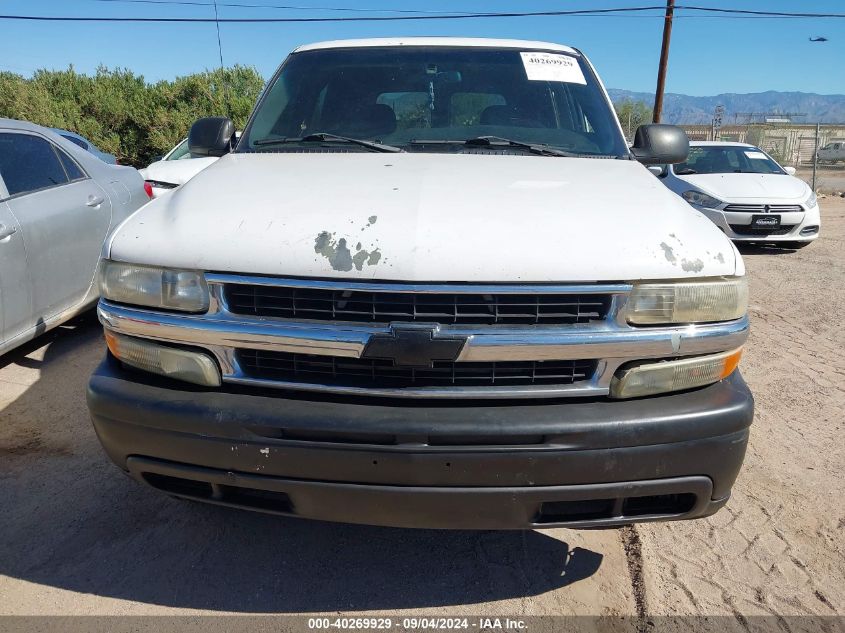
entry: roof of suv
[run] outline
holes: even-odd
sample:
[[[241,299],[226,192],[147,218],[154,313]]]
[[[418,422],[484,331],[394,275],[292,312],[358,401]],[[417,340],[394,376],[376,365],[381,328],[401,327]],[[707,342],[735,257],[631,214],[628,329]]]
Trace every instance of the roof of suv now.
[[[447,37],[399,37],[397,38],[378,38],[341,40],[327,41],[303,45],[296,48],[294,52],[324,49],[360,47],[429,46],[476,47],[503,48],[555,51],[573,54],[579,54],[573,48],[559,44],[539,41],[530,41],[506,39]]]

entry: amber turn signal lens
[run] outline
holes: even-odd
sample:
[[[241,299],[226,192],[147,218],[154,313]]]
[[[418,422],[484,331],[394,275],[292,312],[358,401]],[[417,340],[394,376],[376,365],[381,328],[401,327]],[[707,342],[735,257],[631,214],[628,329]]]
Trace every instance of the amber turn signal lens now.
[[[610,392],[611,397],[620,399],[645,396],[684,390],[703,386],[717,382],[729,376],[738,366],[742,352],[740,348],[735,350],[721,353],[671,360],[647,362],[622,368],[617,371],[611,383]]]

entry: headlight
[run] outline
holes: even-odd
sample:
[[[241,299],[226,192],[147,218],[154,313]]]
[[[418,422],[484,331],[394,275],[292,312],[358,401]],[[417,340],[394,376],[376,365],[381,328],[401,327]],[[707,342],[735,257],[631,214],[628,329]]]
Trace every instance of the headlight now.
[[[129,366],[159,375],[199,385],[216,387],[221,385],[220,373],[215,361],[206,353],[169,347],[147,340],[118,335],[106,329],[105,336],[108,347],[113,356]]]
[[[652,395],[694,388],[714,383],[729,376],[738,366],[742,350],[741,349],[717,354],[666,361],[648,362],[631,367],[618,370],[611,383],[610,392],[611,397],[620,399]]]
[[[707,194],[694,190],[690,190],[683,193],[682,196],[689,204],[707,208],[717,208],[723,204],[721,201]]]
[[[746,314],[748,302],[748,288],[745,276],[702,281],[658,283],[639,283],[634,285],[626,306],[626,318],[629,323],[637,325],[701,323],[734,320]]]
[[[203,274],[195,271],[184,271],[137,265],[105,260],[102,264],[100,283],[101,296],[111,301],[123,303],[190,312],[203,312],[209,308],[209,293]]]
[[[812,192],[809,198],[807,199],[806,204],[807,208],[812,208],[816,207],[818,203],[817,198],[815,192]]]

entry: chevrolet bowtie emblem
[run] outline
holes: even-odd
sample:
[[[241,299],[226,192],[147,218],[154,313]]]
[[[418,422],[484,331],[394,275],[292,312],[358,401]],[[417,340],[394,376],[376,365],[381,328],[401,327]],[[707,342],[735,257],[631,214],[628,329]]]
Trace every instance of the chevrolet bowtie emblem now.
[[[391,332],[372,335],[366,345],[361,358],[391,360],[395,366],[423,368],[432,368],[434,361],[455,361],[469,338],[460,336],[439,336],[439,327],[434,325],[406,326],[391,326]]]

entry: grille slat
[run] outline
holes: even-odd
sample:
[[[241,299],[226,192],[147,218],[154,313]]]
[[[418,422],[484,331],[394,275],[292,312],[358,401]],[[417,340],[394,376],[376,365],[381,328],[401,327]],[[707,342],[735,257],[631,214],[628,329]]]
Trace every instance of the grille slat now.
[[[228,309],[233,313],[279,318],[380,323],[401,322],[433,322],[445,324],[485,325],[510,324],[571,324],[586,323],[606,318],[610,304],[610,295],[594,294],[539,294],[535,295],[463,293],[399,293],[352,290],[319,289],[241,284],[226,284],[224,294]]]
[[[774,204],[776,205],[750,204],[732,204],[726,206],[724,211],[729,212],[739,212],[762,213],[766,212],[767,207],[769,213],[778,213],[801,212],[805,211],[801,205]]]
[[[763,237],[768,236],[785,235],[792,231],[796,225],[782,225],[776,228],[755,228],[748,225],[739,225],[731,224],[730,226],[733,232],[738,235],[749,236],[759,236]]]
[[[396,367],[388,360],[351,358],[244,349],[237,352],[238,365],[247,377],[276,381],[344,387],[375,388],[464,387],[546,385],[566,385],[590,379],[596,370],[597,360],[514,361],[502,362],[464,362],[434,361],[432,368]]]

